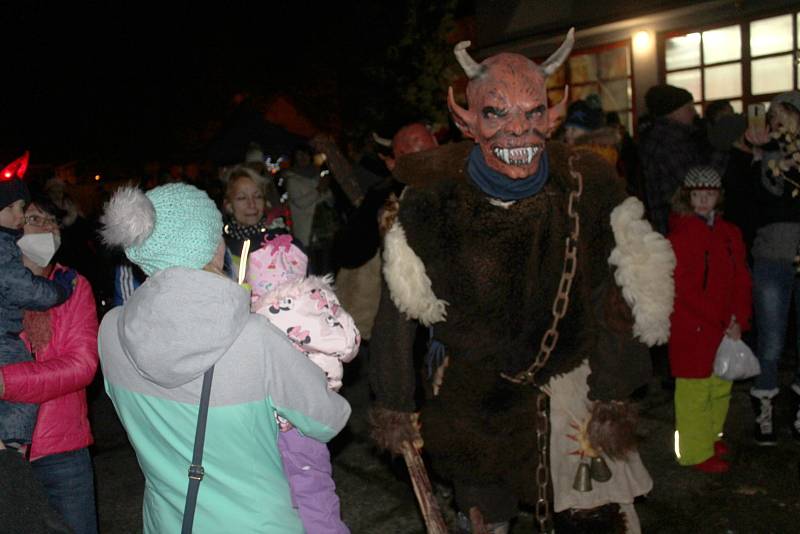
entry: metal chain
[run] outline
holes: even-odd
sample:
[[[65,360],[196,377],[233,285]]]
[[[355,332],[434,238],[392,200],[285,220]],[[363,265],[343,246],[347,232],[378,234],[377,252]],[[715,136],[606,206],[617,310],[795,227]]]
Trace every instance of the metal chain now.
[[[565,315],[569,306],[570,292],[577,268],[577,244],[580,233],[580,218],[577,209],[577,204],[583,191],[583,178],[581,173],[574,170],[573,165],[574,155],[569,160],[569,172],[576,182],[576,188],[570,192],[567,212],[572,224],[572,229],[565,242],[565,253],[563,269],[556,296],[552,308],[553,319],[550,327],[545,333],[541,341],[539,351],[533,362],[528,368],[513,375],[501,373],[502,377],[516,384],[535,385],[535,376],[546,364],[557,343],[559,336],[558,326],[560,321]]]
[[[536,402],[536,433],[538,457],[538,464],[536,472],[537,494],[537,499],[535,507],[535,513],[541,534],[550,532],[548,523],[550,518],[550,511],[548,494],[549,472],[548,442],[549,430],[548,403],[548,396],[542,392],[538,392]]]
[[[575,156],[569,158],[569,172],[576,182],[576,188],[570,192],[567,213],[572,224],[572,229],[565,243],[565,252],[563,269],[556,296],[552,308],[553,318],[550,327],[545,333],[541,341],[539,351],[533,362],[527,369],[512,376],[501,372],[502,377],[516,384],[532,385],[536,387],[535,376],[545,366],[557,343],[559,337],[558,324],[565,315],[569,306],[570,292],[577,268],[577,245],[580,234],[580,218],[577,209],[577,204],[583,191],[583,178],[581,173],[574,170],[573,163]],[[544,392],[538,391],[536,401],[536,434],[538,458],[538,465],[536,471],[537,497],[535,508],[536,519],[539,525],[540,534],[549,533],[550,511],[548,489],[550,475],[549,468],[548,442],[549,436],[548,397]]]

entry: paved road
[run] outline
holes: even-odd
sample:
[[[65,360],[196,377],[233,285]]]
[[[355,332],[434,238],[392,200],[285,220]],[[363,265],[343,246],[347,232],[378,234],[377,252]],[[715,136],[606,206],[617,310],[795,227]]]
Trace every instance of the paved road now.
[[[642,402],[642,420],[640,426],[641,454],[655,481],[654,491],[637,505],[644,533],[767,533],[792,534],[800,531],[800,445],[792,441],[788,428],[795,409],[791,392],[785,391],[778,399],[777,419],[781,427],[781,442],[777,447],[764,448],[754,445],[750,437],[752,418],[747,392],[748,384],[735,384],[727,429],[728,440],[733,450],[732,471],[721,475],[707,475],[676,465],[673,452],[672,394],[654,380]],[[365,417],[368,403],[368,387],[356,366],[347,370],[356,375],[343,391],[353,406],[353,416],[347,428],[331,445],[334,461],[334,475],[342,502],[343,517],[353,533],[408,534],[425,532],[417,511],[412,490],[401,463],[376,454],[367,438]],[[97,441],[94,452],[101,534],[141,533],[141,505],[143,480],[131,448],[106,396],[99,391],[93,398],[91,410]],[[523,512],[512,528],[513,533],[535,532],[532,515]],[[453,521],[445,486],[439,498],[448,511],[448,521]]]

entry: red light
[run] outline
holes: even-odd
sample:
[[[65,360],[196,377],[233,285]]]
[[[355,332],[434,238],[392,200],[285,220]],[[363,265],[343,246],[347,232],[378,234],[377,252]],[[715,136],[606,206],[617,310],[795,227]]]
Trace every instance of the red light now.
[[[5,167],[2,172],[3,180],[4,181],[11,179],[15,174],[18,178],[22,179],[27,169],[29,160],[29,153],[27,150],[22,156]]]

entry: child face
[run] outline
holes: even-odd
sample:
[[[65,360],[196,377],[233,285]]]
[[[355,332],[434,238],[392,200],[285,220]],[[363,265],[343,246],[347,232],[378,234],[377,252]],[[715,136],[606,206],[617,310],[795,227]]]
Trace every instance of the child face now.
[[[720,195],[720,191],[716,189],[700,189],[690,191],[690,203],[695,213],[699,215],[706,216],[716,207]]]
[[[0,226],[11,229],[18,230],[22,228],[24,223],[24,201],[20,199],[14,202],[1,210],[0,211]]]

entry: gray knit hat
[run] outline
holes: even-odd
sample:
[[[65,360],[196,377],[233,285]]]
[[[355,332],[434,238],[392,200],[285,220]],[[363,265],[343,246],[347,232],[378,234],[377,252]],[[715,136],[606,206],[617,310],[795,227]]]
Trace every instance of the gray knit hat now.
[[[696,166],[689,169],[683,181],[683,187],[686,189],[722,189],[722,184],[721,177],[716,170],[709,166]]]

